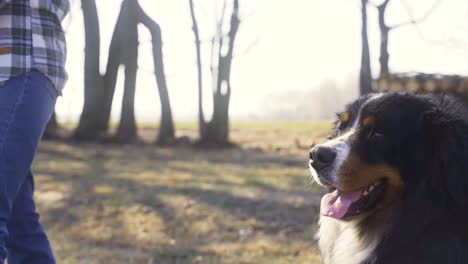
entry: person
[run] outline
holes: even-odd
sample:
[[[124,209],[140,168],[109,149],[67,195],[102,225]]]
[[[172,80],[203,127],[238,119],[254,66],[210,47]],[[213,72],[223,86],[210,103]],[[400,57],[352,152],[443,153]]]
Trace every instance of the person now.
[[[60,95],[67,78],[65,69],[66,47],[65,37],[61,22],[67,13],[70,5],[69,0],[0,0],[0,263],[4,263],[7,258],[9,264],[47,264],[55,262],[49,241],[37,213],[33,196],[34,182],[31,166],[41,137],[54,110],[56,99]]]

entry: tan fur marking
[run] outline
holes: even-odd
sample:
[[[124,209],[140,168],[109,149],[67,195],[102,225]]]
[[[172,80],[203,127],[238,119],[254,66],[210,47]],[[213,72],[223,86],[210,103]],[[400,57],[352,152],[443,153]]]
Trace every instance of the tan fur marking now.
[[[373,116],[370,116],[366,117],[364,120],[363,118],[362,125],[365,127],[369,127],[374,125],[375,123],[375,117]]]
[[[350,113],[346,112],[342,115],[341,120],[344,124],[345,123],[349,121],[349,114]]]
[[[368,164],[362,161],[356,153],[350,153],[347,159],[343,163],[338,173],[338,180],[339,182],[337,188],[343,191],[348,191],[348,192],[361,190],[377,182],[382,179],[388,179],[388,185],[383,200],[378,207],[382,207],[391,203],[397,199],[401,193],[403,183],[400,175],[398,169],[384,164],[376,165]]]

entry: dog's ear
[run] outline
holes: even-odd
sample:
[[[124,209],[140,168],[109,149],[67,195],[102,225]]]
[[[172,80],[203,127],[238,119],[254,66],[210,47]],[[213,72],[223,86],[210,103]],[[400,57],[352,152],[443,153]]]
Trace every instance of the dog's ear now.
[[[459,206],[468,207],[468,123],[460,117],[450,117],[439,110],[435,109],[424,113],[422,116],[421,124],[424,131],[426,146],[426,150],[430,159],[429,170],[432,189],[440,192],[446,195],[451,201]]]

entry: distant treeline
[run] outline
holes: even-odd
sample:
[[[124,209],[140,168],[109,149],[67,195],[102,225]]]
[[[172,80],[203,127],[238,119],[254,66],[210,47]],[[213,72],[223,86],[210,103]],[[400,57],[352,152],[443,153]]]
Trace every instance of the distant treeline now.
[[[261,118],[273,120],[329,120],[335,118],[335,113],[342,110],[344,105],[355,99],[359,96],[359,90],[357,87],[357,76],[348,76],[343,83],[333,80],[326,80],[317,86],[305,91],[291,89],[287,91],[270,94],[264,101],[262,106],[263,112]]]

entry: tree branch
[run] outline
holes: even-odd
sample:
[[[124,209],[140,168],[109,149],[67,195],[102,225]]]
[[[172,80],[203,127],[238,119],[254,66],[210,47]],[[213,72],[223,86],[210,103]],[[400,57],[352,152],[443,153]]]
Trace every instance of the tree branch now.
[[[422,16],[416,19],[415,19],[409,10],[409,8],[405,1],[403,1],[401,2],[406,4],[404,4],[409,16],[410,16],[410,20],[405,22],[400,23],[389,27],[391,28],[389,29],[394,29],[402,27],[409,25],[415,25],[420,23],[427,19],[439,5],[441,1],[440,0],[436,0],[430,8]]]
[[[157,22],[147,15],[138,3],[138,0],[133,0],[135,10],[137,17],[137,21],[142,23],[150,32],[153,46],[153,59],[155,76],[160,98],[161,108],[161,120],[157,142],[159,144],[166,143],[174,139],[174,130],[171,106],[170,102],[169,93],[167,86],[166,77],[163,59],[163,52],[162,45],[163,47],[161,28]]]
[[[223,29],[224,17],[225,17],[227,1],[225,0],[223,3],[223,5],[220,18],[217,24],[217,31],[216,35],[218,38],[218,45],[219,43],[218,49],[218,53],[221,54],[222,46],[223,48],[225,36],[223,34]]]
[[[258,36],[254,41],[250,42],[248,46],[240,52],[238,53],[233,54],[233,58],[236,58],[240,56],[244,56],[249,53],[250,53],[252,49],[254,49],[257,45],[259,41],[259,40]]]
[[[229,38],[229,42],[228,51],[225,57],[229,62],[227,68],[228,72],[230,73],[233,54],[234,48],[234,44],[240,23],[239,14],[239,2],[238,0],[234,0],[233,7],[230,24],[230,29],[228,34]],[[231,92],[230,79],[230,74],[226,77],[227,85],[227,89],[226,94],[229,98]]]
[[[368,1],[367,4],[372,6],[373,7],[378,8],[376,7],[380,6],[372,1]]]
[[[380,5],[377,5],[377,8],[380,8],[385,9],[390,1],[391,0],[387,0],[383,1]]]

